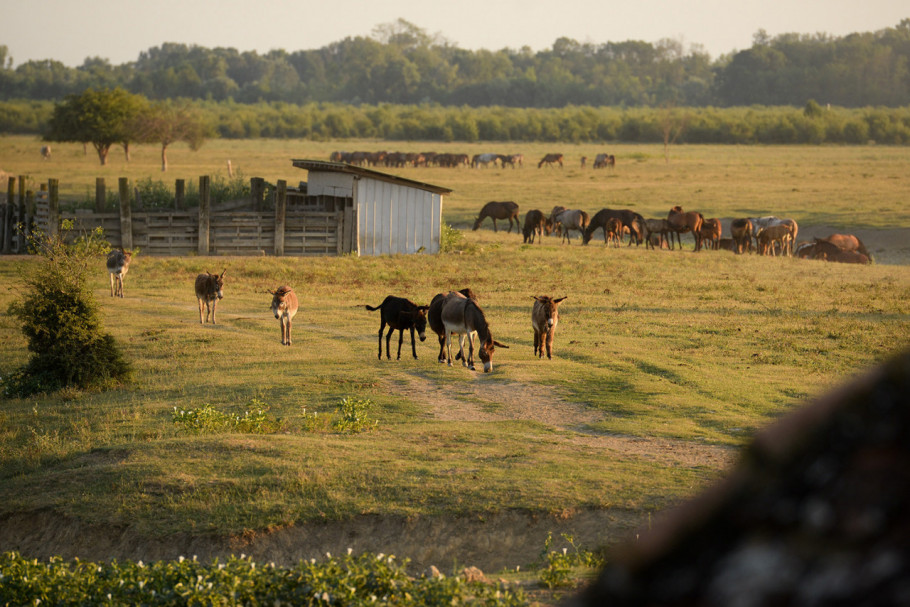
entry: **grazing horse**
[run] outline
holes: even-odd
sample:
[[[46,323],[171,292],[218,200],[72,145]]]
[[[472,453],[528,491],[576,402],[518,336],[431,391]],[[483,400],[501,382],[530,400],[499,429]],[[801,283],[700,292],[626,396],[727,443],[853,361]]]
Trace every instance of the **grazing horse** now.
[[[513,224],[513,219],[517,233],[519,226],[519,207],[515,202],[509,201],[505,201],[499,202],[493,201],[485,204],[475,221],[472,229],[477,230],[485,217],[490,217],[493,222],[494,232],[498,231],[496,223],[497,219],[501,220],[508,219],[509,223],[509,227],[508,231],[510,234]]]
[[[566,297],[553,299],[548,296],[532,296],[535,301],[533,305],[531,317],[534,334],[534,354],[542,358],[545,346],[548,359],[552,359],[552,352],[555,333],[559,318],[558,306]]]
[[[504,168],[507,163],[514,169],[517,164],[520,168],[523,163],[523,154],[514,154],[512,155],[499,155],[498,159],[499,159],[501,166]]]
[[[708,248],[714,250],[718,250],[722,232],[722,228],[720,220],[716,218],[704,219],[699,235],[700,238],[703,242],[707,241]]]
[[[617,217],[610,217],[607,221],[606,225],[604,229],[606,242],[612,241],[615,247],[619,247],[624,228],[621,221]]]
[[[557,210],[562,207],[556,207],[551,214],[551,218],[554,224],[560,225],[562,236],[562,242],[570,242],[570,231],[575,230],[579,231],[583,241],[586,228],[587,228],[589,223],[589,216],[585,211],[576,209],[569,209]]]
[[[386,325],[390,326],[386,338],[386,353],[387,359],[391,359],[389,349],[391,336],[395,330],[399,330],[399,339],[397,359],[400,360],[403,337],[403,332],[406,328],[410,331],[413,358],[417,360],[415,333],[415,329],[421,342],[425,341],[426,337],[425,331],[427,322],[426,315],[429,306],[419,306],[407,299],[390,295],[386,297],[380,305],[375,307],[365,304],[365,308],[369,311],[381,310],[381,325],[378,333],[379,345],[378,359],[382,360],[382,338]]]
[[[538,239],[538,244],[541,244],[544,233],[549,234],[552,227],[552,222],[537,208],[526,213],[523,231],[524,243],[528,243],[533,244],[536,235]]]
[[[298,299],[291,287],[284,285],[273,291],[267,291],[273,296],[270,308],[275,317],[280,322],[281,334],[281,341],[282,345],[290,346],[292,342],[291,335],[292,320],[298,310]]]
[[[111,296],[123,298],[123,279],[127,273],[131,259],[132,253],[121,248],[110,251],[106,260],[106,266],[110,276]]]
[[[218,300],[223,299],[223,290],[225,269],[220,275],[209,273],[198,274],[195,283],[195,293],[198,301],[200,324],[204,324],[208,321],[210,314],[212,324],[216,324],[216,308]],[[205,321],[203,321],[203,306],[206,310]]]
[[[597,169],[604,168],[608,167],[613,168],[615,167],[615,156],[607,154],[597,154],[592,168]]]
[[[496,165],[496,161],[502,157],[498,154],[492,153],[486,153],[482,154],[477,154],[472,157],[471,164],[471,168],[478,168],[482,164],[485,168],[491,164],[495,167]]]
[[[482,310],[475,300],[469,299],[461,293],[451,292],[444,299],[441,312],[441,317],[445,327],[448,366],[452,366],[451,343],[453,333],[459,335],[459,353],[464,365],[474,371],[473,346],[475,332],[479,342],[478,354],[483,365],[484,372],[489,372],[493,369],[492,358],[496,347],[507,348],[509,347],[494,340],[488,323]],[[466,335],[469,343],[469,358],[464,356],[464,339]]]
[[[547,166],[551,166],[554,164],[558,164],[563,169],[563,154],[559,153],[549,153],[544,156],[538,164],[538,168],[541,168],[545,163]]]
[[[752,251],[752,239],[753,227],[751,221],[747,218],[734,219],[731,223],[731,235],[735,245],[735,253],[742,254],[745,250]]]
[[[427,313],[427,322],[433,332],[437,334],[440,347],[438,358],[438,363],[445,363],[447,359],[445,350],[446,340],[446,335],[445,326],[442,320],[442,309],[447,293],[439,293],[433,297]],[[470,288],[466,288],[457,292],[472,300],[477,300],[476,296]]]
[[[607,221],[612,217],[619,219],[624,229],[628,229],[630,236],[629,246],[634,239],[639,246],[644,239],[645,221],[641,215],[633,211],[626,209],[622,210],[606,209],[600,209],[591,219],[584,233],[583,243],[587,244],[591,240],[594,232],[598,229],[604,229],[604,237],[605,245],[608,241]]]
[[[673,249],[673,235],[675,235],[680,248],[682,251],[681,234],[687,232],[692,232],[695,239],[695,250],[697,251],[701,249],[700,230],[704,220],[702,214],[692,211],[688,212],[684,212],[681,206],[675,206],[670,209],[667,217],[670,227],[670,248]]]

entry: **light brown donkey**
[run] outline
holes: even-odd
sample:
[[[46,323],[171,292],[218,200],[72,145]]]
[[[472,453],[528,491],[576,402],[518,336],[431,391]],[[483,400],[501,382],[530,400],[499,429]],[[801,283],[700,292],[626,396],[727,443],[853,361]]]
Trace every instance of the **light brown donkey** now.
[[[548,359],[552,359],[552,350],[555,333],[558,322],[558,306],[566,297],[552,299],[547,296],[532,296],[535,300],[532,311],[532,323],[534,330],[534,354],[542,358],[545,346]]]
[[[196,279],[195,284],[195,291],[199,307],[199,312],[200,324],[207,322],[210,314],[212,324],[216,324],[215,313],[218,300],[223,299],[223,287],[225,270],[220,275],[208,273],[199,274]],[[203,306],[206,310],[205,321],[203,321]]]
[[[281,341],[282,345],[290,346],[292,342],[291,337],[291,330],[292,320],[298,310],[298,299],[291,287],[285,285],[280,287],[275,291],[269,291],[273,296],[270,308],[275,317],[280,321],[281,333]]]
[[[121,248],[112,250],[107,256],[106,265],[110,275],[111,297],[118,296],[123,299],[123,278],[127,274],[132,255],[132,251],[126,251]]]

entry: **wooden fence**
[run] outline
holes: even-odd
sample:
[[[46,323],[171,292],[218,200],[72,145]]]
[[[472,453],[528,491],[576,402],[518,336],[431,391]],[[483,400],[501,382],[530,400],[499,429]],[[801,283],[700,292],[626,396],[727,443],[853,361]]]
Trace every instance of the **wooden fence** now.
[[[80,209],[73,212],[60,212],[56,180],[51,180],[48,190],[37,196],[20,195],[21,202],[15,201],[12,177],[6,204],[0,206],[0,252],[25,253],[25,234],[17,226],[26,226],[25,233],[37,229],[51,234],[57,233],[63,220],[72,220],[73,226],[67,237],[73,238],[101,227],[106,240],[114,247],[141,250],[143,255],[175,256],[192,254],[205,255],[254,255],[309,256],[342,255],[356,250],[355,215],[352,203],[323,205],[320,201],[310,201],[299,192],[289,191],[284,180],[277,183],[273,210],[262,210],[260,201],[244,201],[212,206],[209,199],[209,178],[204,176],[200,178],[200,204],[197,210],[134,210],[131,206],[127,179],[120,179],[120,209],[114,212]],[[19,177],[20,191],[25,178]],[[97,186],[104,189],[103,180]],[[294,201],[289,208],[289,197]]]

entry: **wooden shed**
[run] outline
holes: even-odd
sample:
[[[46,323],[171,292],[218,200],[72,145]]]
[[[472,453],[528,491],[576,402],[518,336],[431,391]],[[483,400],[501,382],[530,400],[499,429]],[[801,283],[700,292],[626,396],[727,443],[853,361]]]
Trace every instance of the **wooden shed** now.
[[[345,163],[310,160],[292,160],[294,166],[308,171],[307,183],[300,192],[302,206],[330,211],[344,211],[344,250],[360,255],[371,255],[427,253],[436,253],[440,251],[441,217],[444,194],[451,193],[450,189],[416,181]]]

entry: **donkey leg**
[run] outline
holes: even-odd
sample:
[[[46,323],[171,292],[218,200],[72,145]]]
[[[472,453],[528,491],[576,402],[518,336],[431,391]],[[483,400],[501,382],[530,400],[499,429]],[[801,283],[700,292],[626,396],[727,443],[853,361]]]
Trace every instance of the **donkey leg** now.
[[[200,324],[204,324],[203,321],[203,308],[204,304],[202,299],[197,299],[197,301],[199,309],[199,320]]]
[[[114,297],[114,274],[110,272],[110,279],[111,297]]]
[[[400,360],[402,344],[403,342],[403,329],[399,328],[399,338],[397,356],[396,360]]]
[[[385,323],[382,322],[378,335],[378,359],[382,361],[382,340],[385,327]]]
[[[216,324],[216,315],[217,299],[216,299],[212,301],[211,306],[211,310],[212,324]]]
[[[409,328],[411,340],[413,358],[416,359],[418,358],[416,351],[415,329],[413,326]]]

